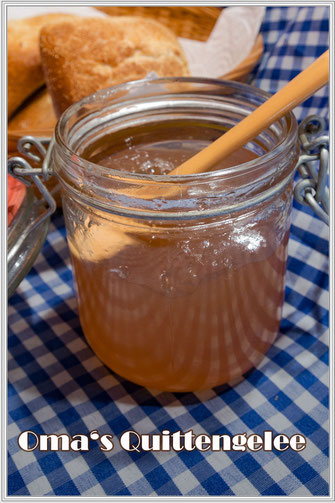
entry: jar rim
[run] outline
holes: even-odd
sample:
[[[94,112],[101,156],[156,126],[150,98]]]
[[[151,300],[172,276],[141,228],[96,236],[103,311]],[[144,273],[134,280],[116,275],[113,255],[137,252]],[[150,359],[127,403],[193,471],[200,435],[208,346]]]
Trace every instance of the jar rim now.
[[[251,85],[233,81],[208,78],[186,77],[168,77],[164,78],[148,78],[127,82],[98,91],[86,97],[69,107],[60,117],[55,128],[55,140],[61,147],[64,155],[70,159],[72,163],[82,166],[83,162],[99,175],[120,178],[126,178],[130,181],[154,182],[161,184],[174,182],[183,184],[194,181],[211,181],[224,176],[243,174],[255,167],[271,162],[283,153],[297,135],[297,122],[293,112],[289,112],[281,119],[273,124],[284,121],[286,128],[285,137],[276,144],[274,148],[252,160],[223,169],[188,175],[158,175],[127,172],[106,167],[83,158],[69,147],[64,136],[65,127],[71,116],[80,110],[83,106],[102,101],[107,98],[111,98],[121,91],[139,88],[145,86],[168,84],[174,83],[199,84],[233,88],[237,91],[251,92],[257,97],[268,99],[272,94]]]

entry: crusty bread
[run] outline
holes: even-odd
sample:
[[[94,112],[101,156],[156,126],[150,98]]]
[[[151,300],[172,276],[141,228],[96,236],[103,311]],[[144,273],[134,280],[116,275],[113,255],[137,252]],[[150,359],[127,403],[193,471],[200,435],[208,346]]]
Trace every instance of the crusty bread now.
[[[31,98],[24,107],[19,110],[10,121],[8,127],[9,131],[21,131],[27,134],[36,130],[51,129],[55,127],[57,120],[54,112],[51,98],[48,91],[45,87]]]
[[[44,81],[43,71],[41,65],[39,46],[39,36],[42,26],[51,23],[73,17],[67,14],[58,14],[54,13],[28,18],[8,21],[8,37],[7,41],[8,53],[8,117],[11,117],[14,112],[23,102],[30,95],[43,85]]]
[[[98,90],[127,81],[143,78],[151,71],[155,71],[158,76],[185,76],[189,75],[186,59],[176,37],[168,28],[153,20],[134,16],[130,17],[92,18],[85,18],[55,23],[42,28],[40,40],[41,57],[47,84],[52,98],[57,117],[69,106],[84,97]]]

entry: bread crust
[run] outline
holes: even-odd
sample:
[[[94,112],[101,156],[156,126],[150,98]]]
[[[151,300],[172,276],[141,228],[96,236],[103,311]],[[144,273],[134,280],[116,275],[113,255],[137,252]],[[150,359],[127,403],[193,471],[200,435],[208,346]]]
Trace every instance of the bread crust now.
[[[44,77],[41,63],[39,45],[39,36],[41,28],[45,25],[71,18],[71,15],[54,13],[34,17],[8,21],[7,42],[7,57],[8,64],[7,68],[8,76],[8,117],[11,117],[14,112],[23,102],[27,98],[34,92],[42,86],[44,82]]]
[[[40,45],[42,64],[56,114],[59,117],[67,107],[86,96],[99,90],[124,82],[143,78],[151,71],[155,71],[158,76],[185,76],[189,75],[186,59],[176,37],[168,28],[153,20],[135,16],[123,17],[95,18],[79,18],[67,21],[55,23],[42,28],[40,38]]]
[[[37,130],[50,129],[55,127],[57,120],[53,108],[51,97],[47,89],[45,87],[31,98],[24,108],[20,109],[9,122],[8,129],[12,130],[25,132],[27,135],[31,131]]]

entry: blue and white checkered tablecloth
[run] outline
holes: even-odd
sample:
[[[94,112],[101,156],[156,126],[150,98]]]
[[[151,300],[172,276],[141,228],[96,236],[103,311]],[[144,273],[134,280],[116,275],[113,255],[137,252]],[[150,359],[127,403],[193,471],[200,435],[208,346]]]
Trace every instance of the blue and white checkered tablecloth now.
[[[86,343],[78,319],[68,247],[66,243],[63,216],[59,213],[54,216],[47,241],[33,268],[9,302],[8,425],[8,495],[80,495],[85,496],[216,495],[256,496],[260,495],[327,496],[329,475],[328,452],[328,228],[309,210],[294,202],[283,318],[277,340],[258,367],[240,384],[227,390],[219,388],[199,393],[170,394],[148,390],[116,376],[101,364]],[[301,452],[199,452],[127,453],[116,444],[112,451],[103,453],[93,441],[89,452],[23,452],[16,442],[21,431],[30,430],[40,433],[88,433],[93,429],[119,437],[127,428],[142,433],[193,429],[194,433],[263,433],[265,429],[288,434],[301,433],[307,437],[307,448]],[[265,52],[252,80],[259,87],[274,92],[326,50],[328,45],[328,7],[269,7],[261,29],[265,43]],[[297,110],[298,119],[315,112],[327,118],[328,90],[324,88]]]

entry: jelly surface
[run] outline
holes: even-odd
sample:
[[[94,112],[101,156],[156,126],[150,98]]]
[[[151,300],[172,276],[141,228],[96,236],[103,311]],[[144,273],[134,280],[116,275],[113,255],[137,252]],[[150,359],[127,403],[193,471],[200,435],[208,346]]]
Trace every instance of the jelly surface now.
[[[155,130],[155,127],[130,128],[120,136],[109,141],[108,137],[88,148],[82,156],[97,164],[111,168],[128,172],[156,175],[166,175],[176,167],[216,140],[224,131],[216,128],[205,127],[201,124],[192,126],[188,125],[182,126],[172,123],[167,127]],[[257,154],[251,150],[245,148],[241,148],[215,167],[216,170],[233,166],[250,161],[256,158]],[[201,128],[201,139],[199,139],[199,128]]]

